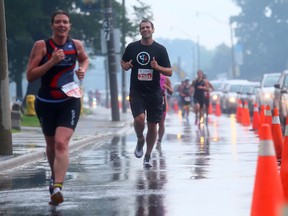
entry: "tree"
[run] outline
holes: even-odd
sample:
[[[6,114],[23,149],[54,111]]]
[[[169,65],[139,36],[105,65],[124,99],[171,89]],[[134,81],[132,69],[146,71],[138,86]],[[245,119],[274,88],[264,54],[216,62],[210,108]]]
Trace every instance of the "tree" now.
[[[141,0],[137,0],[137,3],[140,5],[134,5],[133,7],[134,13],[134,18],[132,22],[132,25],[130,29],[130,35],[134,40],[138,34],[139,36],[139,23],[144,19],[150,20],[153,21],[153,14],[151,10],[151,6],[147,5],[142,1]]]
[[[239,42],[243,47],[243,64],[241,67],[241,76],[253,78],[260,77],[263,73],[272,72],[278,72],[284,70],[287,66],[287,55],[286,48],[288,44],[288,39],[286,36],[288,33],[288,28],[287,24],[288,16],[287,12],[288,6],[288,1],[270,0],[264,0],[260,1],[254,0],[233,0],[241,9],[241,13],[237,16],[231,17],[231,22],[238,24],[235,32]]]
[[[211,61],[211,65],[207,72],[209,75],[209,79],[213,79],[217,78],[217,74],[226,74],[228,75],[231,69],[231,48],[224,44],[220,44],[222,45],[217,46],[214,52],[214,53],[213,57]]]

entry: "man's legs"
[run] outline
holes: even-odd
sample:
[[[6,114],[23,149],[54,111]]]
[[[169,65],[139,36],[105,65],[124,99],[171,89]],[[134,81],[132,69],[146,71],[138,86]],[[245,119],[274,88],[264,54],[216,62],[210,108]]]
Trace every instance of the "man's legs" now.
[[[151,155],[151,153],[153,149],[154,145],[156,141],[157,135],[157,123],[153,123],[149,122],[147,123],[148,127],[146,138],[147,147],[146,150],[146,155]]]
[[[159,121],[158,130],[158,135],[157,144],[156,148],[160,148],[160,147],[162,140],[163,137],[165,132],[165,123],[166,115],[167,114],[163,113],[163,116],[160,122]]]
[[[137,136],[138,137],[142,138],[141,137],[143,136],[143,132],[145,128],[145,115],[146,114],[142,113],[141,114],[134,118],[134,129]]]
[[[142,113],[141,114],[134,118],[134,128],[138,141],[137,139],[137,144],[136,148],[134,152],[134,154],[137,158],[141,158],[143,154],[143,148],[145,141],[145,136],[144,138],[143,134],[145,127],[145,115],[146,114]]]

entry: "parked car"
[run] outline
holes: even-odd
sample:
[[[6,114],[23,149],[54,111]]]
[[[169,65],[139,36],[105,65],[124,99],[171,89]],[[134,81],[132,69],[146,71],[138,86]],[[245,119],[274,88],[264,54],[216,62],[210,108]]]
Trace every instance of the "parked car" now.
[[[258,93],[260,88],[258,87],[260,86],[254,86],[253,89],[252,88],[250,95],[248,92],[247,102],[248,100],[248,106],[250,113],[251,116],[253,116],[254,112],[254,106],[256,103],[258,108],[260,106],[258,105],[256,100],[256,96]]]
[[[288,114],[288,70],[286,70],[282,72],[278,81],[274,86],[275,87],[274,92],[274,96],[273,105],[279,109],[279,118],[283,129],[285,128],[286,120],[286,118]]]
[[[237,95],[240,91],[243,85],[247,84],[250,81],[246,80],[235,79],[233,80],[226,80],[222,91],[223,93],[223,94],[220,99],[220,105],[223,113],[235,113],[237,108],[237,99],[238,95]]]
[[[248,110],[249,108],[250,115],[252,115],[254,110],[254,105],[256,102],[256,98],[257,88],[258,90],[260,86],[260,82],[252,82],[248,81],[250,82],[245,83],[242,87],[239,93],[238,92],[238,97],[242,102],[243,106],[245,101],[247,101],[248,105]]]
[[[222,90],[224,86],[224,81],[222,80],[212,80],[209,82],[213,85],[214,89],[214,90],[210,92],[210,102],[211,102],[214,107],[218,101],[220,104],[220,98],[223,93]]]
[[[265,73],[267,74],[263,74],[262,79],[260,83],[260,87],[258,92],[256,96],[256,100],[258,105],[261,106],[262,104],[267,105],[269,105],[272,110],[273,106],[274,90],[274,85],[278,83],[279,78],[281,74],[282,73]]]

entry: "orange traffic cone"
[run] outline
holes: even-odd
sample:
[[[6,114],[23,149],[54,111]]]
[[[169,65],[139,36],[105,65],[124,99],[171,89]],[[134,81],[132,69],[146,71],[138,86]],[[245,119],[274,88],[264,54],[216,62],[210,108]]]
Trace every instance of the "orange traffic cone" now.
[[[213,109],[212,104],[213,103],[209,102],[208,113],[209,114],[213,114]]]
[[[241,123],[241,119],[243,106],[242,101],[239,99],[237,103],[236,116],[236,121],[240,123]]]
[[[260,118],[258,108],[258,104],[256,103],[254,104],[253,115],[252,130],[254,131],[258,131]]]
[[[285,202],[288,203],[288,118],[286,118],[285,132],[284,135],[283,147],[281,160],[280,171],[280,176],[282,181],[283,189],[284,194]]]
[[[262,123],[263,124],[265,121],[265,114],[266,106],[265,105],[261,105],[260,110],[260,117],[259,115],[260,119],[260,123],[259,121],[260,125],[259,125],[260,127]]]
[[[271,125],[270,126],[271,129],[272,127],[272,114],[271,110],[270,105],[267,105],[264,114],[265,112],[265,118],[264,123]]]
[[[281,160],[282,154],[283,136],[280,121],[279,116],[279,112],[277,107],[275,107],[273,113],[272,126],[271,131],[272,129],[272,136],[274,143],[275,150],[276,152],[277,160]]]
[[[222,113],[221,110],[220,104],[217,100],[215,108],[215,115],[217,116],[221,116]]]
[[[173,107],[175,113],[178,113],[179,107],[178,108],[178,103],[175,99]]]
[[[245,126],[249,126],[251,122],[250,121],[250,116],[249,112],[248,103],[246,100],[244,103],[244,106],[242,111],[242,115],[241,117],[242,119],[241,123]]]
[[[261,125],[265,123],[265,113],[266,107],[263,103],[260,108],[259,124],[258,133],[259,137],[260,136],[261,130]]]
[[[270,125],[266,124],[262,124],[261,127],[260,145],[255,179],[253,195],[251,211],[251,216],[279,216],[284,203],[284,199],[282,185],[280,177],[278,170],[274,146],[272,139],[271,130]]]

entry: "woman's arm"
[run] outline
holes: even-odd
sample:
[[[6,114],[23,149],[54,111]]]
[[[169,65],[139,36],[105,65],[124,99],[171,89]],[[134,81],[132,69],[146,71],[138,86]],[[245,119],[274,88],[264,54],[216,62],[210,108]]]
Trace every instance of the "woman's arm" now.
[[[77,50],[78,56],[78,63],[79,67],[75,72],[79,80],[82,80],[84,77],[87,70],[89,66],[89,58],[87,54],[81,41],[79,40],[75,40],[75,39],[73,40]]]
[[[170,79],[167,77],[165,77],[165,82],[164,86],[168,93],[168,94],[172,95],[173,94],[173,90]]]
[[[41,77],[60,60],[61,62],[61,53],[59,50],[53,52],[51,59],[44,64],[40,66],[39,65],[43,57],[46,53],[46,47],[44,39],[39,41],[35,42],[30,55],[27,67],[27,70],[26,77],[29,83]]]

